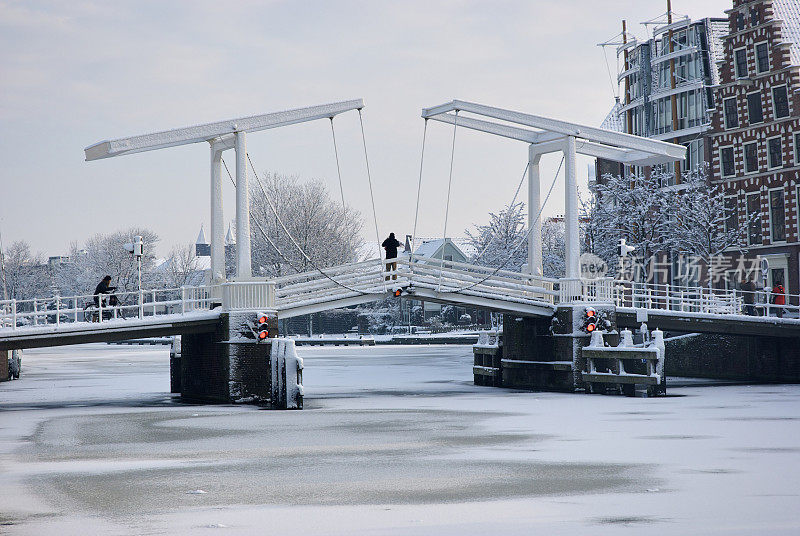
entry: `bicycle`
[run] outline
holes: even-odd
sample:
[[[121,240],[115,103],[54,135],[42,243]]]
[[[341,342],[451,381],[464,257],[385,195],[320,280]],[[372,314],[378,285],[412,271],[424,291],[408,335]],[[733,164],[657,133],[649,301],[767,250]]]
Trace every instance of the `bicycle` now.
[[[120,307],[120,302],[116,294],[100,294],[95,297],[102,306],[102,320],[109,320],[115,318],[120,318],[125,319],[124,310]],[[92,300],[86,302],[83,309],[84,319],[87,322],[100,322],[100,307]]]

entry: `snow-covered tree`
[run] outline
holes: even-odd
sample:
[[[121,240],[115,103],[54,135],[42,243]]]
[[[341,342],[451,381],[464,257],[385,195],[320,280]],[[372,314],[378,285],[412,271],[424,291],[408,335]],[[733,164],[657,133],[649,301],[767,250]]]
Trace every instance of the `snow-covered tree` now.
[[[694,258],[707,267],[712,265],[713,259],[719,258],[727,251],[746,252],[747,241],[748,217],[741,225],[735,206],[727,206],[722,186],[709,184],[702,172],[685,177],[685,188],[676,193],[666,212],[668,217],[668,233],[667,242],[672,250]],[[707,282],[710,287],[713,283],[712,278],[708,277]],[[751,214],[750,218],[758,217],[758,214]]]
[[[63,295],[90,295],[98,283],[106,274],[112,276],[112,285],[118,287],[120,292],[133,291],[137,289],[137,263],[135,257],[124,248],[124,244],[132,242],[134,236],[143,236],[144,254],[142,258],[142,287],[158,286],[159,282],[153,273],[155,245],[159,239],[156,233],[146,228],[134,227],[107,234],[98,234],[88,239],[83,249],[79,248],[76,242],[71,245],[68,263],[58,267],[55,273],[55,284]]]
[[[546,277],[563,277],[565,273],[565,229],[563,223],[558,221],[547,219],[542,224],[542,261],[543,275]]]
[[[9,245],[3,254],[3,263],[6,291],[9,299],[21,300],[47,296],[50,292],[50,280],[49,273],[41,255],[31,253],[30,245],[24,241],[16,241]]]
[[[735,208],[726,206],[724,192],[721,187],[709,184],[706,169],[683,172],[681,184],[665,188],[664,184],[674,184],[672,172],[656,170],[649,175],[625,177],[605,175],[595,187],[594,196],[583,207],[588,218],[587,231],[593,251],[604,259],[612,269],[618,267],[617,246],[620,238],[625,238],[628,245],[635,248],[631,255],[643,260],[644,273],[638,274],[644,278],[649,276],[650,263],[658,255],[682,255],[696,258],[702,265],[711,266],[712,259],[732,250],[744,251],[746,242],[747,218],[737,218]]]
[[[332,199],[322,181],[317,179],[300,183],[298,177],[265,172],[261,177],[255,178],[251,190],[251,230],[254,271],[267,276],[278,276],[289,273],[312,270],[313,266],[293,243],[281,225],[281,220],[301,249],[321,268],[356,261],[357,253],[362,244],[361,232],[364,224],[360,213],[351,207],[344,207]],[[279,215],[278,219],[265,197],[265,191]],[[264,232],[274,244],[274,248],[265,237]]]
[[[489,223],[485,225],[476,225],[474,231],[466,230],[466,234],[470,244],[478,252],[472,260],[474,263],[492,267],[502,267],[507,270],[520,271],[522,267],[527,261],[527,237],[525,206],[520,202],[504,207],[499,213],[489,212]]]
[[[164,265],[161,275],[163,278],[163,283],[166,288],[177,288],[187,285],[194,285],[203,283],[196,280],[198,263],[195,254],[195,245],[190,243],[178,245],[172,248]]]
[[[668,225],[667,210],[675,195],[674,191],[663,188],[665,177],[657,173],[627,177],[605,174],[595,188],[595,198],[591,205],[586,232],[591,236],[594,252],[607,262],[611,270],[616,269],[618,263],[617,246],[621,238],[625,238],[628,244],[636,249],[630,255],[644,260],[644,273],[639,276],[647,277],[650,262],[654,256],[667,250],[664,237],[668,235]]]

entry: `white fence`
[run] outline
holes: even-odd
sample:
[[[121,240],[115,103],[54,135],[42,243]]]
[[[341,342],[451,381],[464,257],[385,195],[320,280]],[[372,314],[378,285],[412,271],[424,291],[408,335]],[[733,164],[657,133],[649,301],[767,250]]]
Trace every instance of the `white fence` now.
[[[352,297],[371,295],[380,300],[395,288],[422,289],[438,298],[471,303],[470,296],[496,302],[499,310],[511,302],[535,305],[551,305],[581,301],[607,302],[621,307],[715,314],[785,315],[798,317],[800,295],[786,295],[778,299],[767,291],[755,292],[634,282],[609,279],[554,279],[446,260],[398,258],[394,270],[386,272],[386,261],[377,259],[324,269],[325,276],[318,271],[289,275],[270,280],[236,281],[217,285],[116,293],[118,302],[114,303],[106,296],[96,304],[92,295],[0,301],[0,329],[15,329],[32,326],[58,326],[64,323],[101,322],[124,318],[144,318],[209,310],[220,306],[223,310],[273,309],[282,310],[342,301]]]

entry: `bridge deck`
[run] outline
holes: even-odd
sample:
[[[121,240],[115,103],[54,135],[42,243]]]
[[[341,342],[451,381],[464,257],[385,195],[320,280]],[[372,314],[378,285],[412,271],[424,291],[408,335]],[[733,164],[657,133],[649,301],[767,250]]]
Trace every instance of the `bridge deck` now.
[[[107,320],[97,323],[81,322],[83,311],[78,302],[92,297],[55,297],[24,302],[10,301],[0,302],[0,350],[109,341],[212,330],[222,311],[275,311],[280,319],[387,299],[400,289],[402,298],[480,308],[521,316],[552,316],[558,303],[602,302],[616,304],[618,324],[624,327],[638,327],[637,311],[646,310],[649,327],[673,331],[791,337],[800,336],[800,319],[742,316],[743,300],[738,292],[729,290],[651,285],[611,280],[553,279],[451,261],[398,258],[396,271],[386,272],[384,261],[378,259],[328,268],[322,273],[314,271],[265,280],[231,282],[218,285],[128,293],[137,303],[104,308],[104,312],[136,317],[128,320]]]

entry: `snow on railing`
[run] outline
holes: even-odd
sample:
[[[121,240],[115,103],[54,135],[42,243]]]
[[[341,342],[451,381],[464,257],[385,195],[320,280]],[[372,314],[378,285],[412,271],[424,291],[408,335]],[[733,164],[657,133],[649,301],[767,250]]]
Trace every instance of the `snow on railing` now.
[[[211,308],[211,300],[210,287],[183,287],[167,289],[157,289],[114,293],[114,298],[109,294],[100,294],[96,303],[94,295],[62,296],[24,300],[0,300],[0,329],[8,329],[15,330],[22,327],[41,326],[59,326],[64,323],[95,322],[100,323],[118,319],[139,318],[186,313],[197,310],[207,310]]]
[[[313,271],[284,276],[270,280],[234,281],[216,285],[147,290],[117,293],[115,304],[107,294],[96,304],[92,295],[0,301],[0,329],[16,329],[29,326],[58,326],[63,323],[100,322],[122,318],[140,318],[207,310],[221,305],[224,310],[293,308],[332,302],[366,294],[382,297],[397,287],[425,289],[443,294],[471,296],[501,301],[531,304],[555,304],[583,301],[612,303],[619,307],[715,314],[744,314],[762,316],[800,316],[800,295],[773,295],[769,290],[749,292],[739,290],[646,283],[609,279],[555,279],[446,260],[425,258],[410,262],[407,257],[396,258],[397,270],[385,271],[386,261],[371,260],[323,269],[326,275]]]
[[[275,304],[275,282],[268,280],[258,280],[256,281],[241,281],[227,282],[220,285],[222,290],[222,305],[224,310],[274,308]]]

